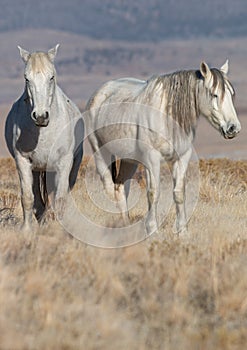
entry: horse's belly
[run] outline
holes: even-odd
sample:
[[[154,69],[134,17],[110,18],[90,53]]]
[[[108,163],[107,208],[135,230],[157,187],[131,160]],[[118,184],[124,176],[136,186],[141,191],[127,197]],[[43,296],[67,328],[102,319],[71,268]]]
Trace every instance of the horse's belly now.
[[[107,151],[107,152],[115,155],[120,158],[138,159],[146,156],[148,152],[154,149],[160,152],[161,156],[169,160],[173,158],[174,154],[174,146],[169,138],[161,134],[154,132],[149,129],[134,125],[122,124],[124,125],[119,124],[115,125],[112,125],[102,128],[96,132],[97,137],[101,151],[102,152]]]

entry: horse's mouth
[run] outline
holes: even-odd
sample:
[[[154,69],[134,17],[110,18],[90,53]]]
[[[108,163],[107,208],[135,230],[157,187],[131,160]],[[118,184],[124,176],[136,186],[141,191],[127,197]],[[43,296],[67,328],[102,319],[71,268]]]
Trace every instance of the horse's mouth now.
[[[235,131],[228,132],[222,128],[220,128],[220,131],[221,135],[225,138],[223,139],[230,140],[235,138],[233,137],[236,137],[239,132],[240,131],[233,130]]]
[[[222,135],[224,138],[229,140],[235,138],[237,136],[238,132],[228,133],[226,132],[222,129],[220,130]]]
[[[224,137],[226,139],[231,139],[236,138],[234,137],[238,134],[236,133],[234,134],[225,134]]]
[[[49,123],[49,121],[44,121],[46,122],[40,123],[35,122],[35,125],[38,127],[47,127]]]
[[[47,112],[43,113],[45,114],[37,115],[37,114],[34,110],[31,115],[31,117],[37,127],[47,127],[49,123],[49,113]]]

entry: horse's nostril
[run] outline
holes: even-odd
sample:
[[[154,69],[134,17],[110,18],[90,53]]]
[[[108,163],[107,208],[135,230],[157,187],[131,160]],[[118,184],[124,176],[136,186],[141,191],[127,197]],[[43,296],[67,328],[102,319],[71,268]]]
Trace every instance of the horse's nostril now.
[[[48,119],[49,117],[49,112],[47,110],[45,113],[45,118]]]
[[[228,127],[227,131],[229,134],[233,134],[235,132],[236,128],[234,124],[232,124]]]
[[[36,112],[33,112],[32,115],[33,119],[36,120]]]

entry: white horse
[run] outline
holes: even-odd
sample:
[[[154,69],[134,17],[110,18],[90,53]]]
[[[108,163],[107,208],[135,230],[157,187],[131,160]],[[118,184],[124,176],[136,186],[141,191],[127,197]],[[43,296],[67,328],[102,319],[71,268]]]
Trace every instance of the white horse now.
[[[75,183],[83,153],[82,144],[78,145],[78,140],[82,140],[84,129],[81,114],[78,108],[63,92],[57,85],[54,61],[59,44],[47,52],[35,52],[31,54],[27,51],[18,46],[20,54],[25,64],[25,88],[23,94],[13,105],[7,117],[5,128],[5,137],[8,148],[15,160],[19,176],[21,189],[21,199],[24,220],[21,228],[28,231],[32,230],[33,212],[39,222],[44,217],[48,204],[48,184],[55,193],[55,208],[61,216],[68,193]],[[46,170],[51,171],[53,178],[47,182]],[[52,189],[52,182],[55,187]]]
[[[146,220],[146,227],[148,235],[157,229],[157,205],[159,197],[160,171],[160,162],[162,158],[172,162],[174,187],[173,194],[177,212],[176,228],[178,233],[187,232],[187,220],[185,208],[185,175],[192,152],[192,144],[199,115],[205,116],[212,125],[227,139],[235,137],[241,128],[233,103],[234,90],[227,77],[228,69],[228,61],[219,69],[210,69],[206,63],[202,62],[199,70],[180,71],[171,74],[151,77],[148,81],[126,78],[110,81],[103,85],[90,99],[86,108],[89,115],[89,138],[94,154],[97,169],[106,190],[109,194],[117,199],[124,221],[128,223],[128,214],[127,199],[129,191],[129,182],[136,170],[138,163],[144,163],[146,171],[148,206],[149,210]],[[117,169],[115,160],[111,165],[109,159],[117,159],[121,159],[119,169]]]

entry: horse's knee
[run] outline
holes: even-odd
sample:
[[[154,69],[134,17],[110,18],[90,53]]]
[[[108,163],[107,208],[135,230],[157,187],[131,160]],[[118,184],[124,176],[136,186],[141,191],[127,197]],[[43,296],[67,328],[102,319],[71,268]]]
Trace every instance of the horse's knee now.
[[[108,195],[113,198],[114,196],[114,185],[112,181],[108,176],[105,176],[101,178],[105,190]]]
[[[176,204],[182,204],[184,201],[184,191],[180,190],[174,190],[173,193],[174,200]]]
[[[115,184],[114,186],[114,190],[116,199],[118,202],[124,200],[126,200],[125,195],[124,189],[124,185],[122,184]]]
[[[31,194],[23,193],[21,198],[23,207],[26,209],[32,209],[34,204],[34,198],[33,194]]]

